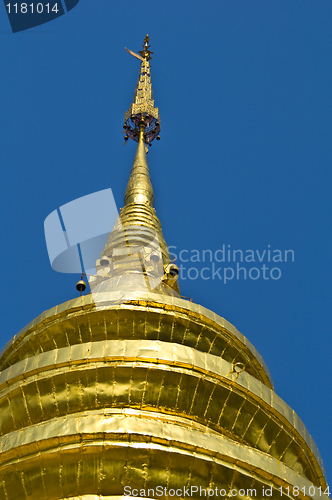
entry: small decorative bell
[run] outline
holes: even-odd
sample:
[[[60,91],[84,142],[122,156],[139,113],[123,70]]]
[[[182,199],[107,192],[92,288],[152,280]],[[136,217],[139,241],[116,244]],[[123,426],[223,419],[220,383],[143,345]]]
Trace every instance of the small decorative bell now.
[[[81,279],[82,280],[78,281],[76,285],[76,289],[80,292],[80,296],[81,296],[83,291],[85,291],[86,287],[86,285],[85,281]]]
[[[103,267],[105,267],[109,265],[110,261],[110,259],[106,256],[104,256],[100,258],[100,265]]]

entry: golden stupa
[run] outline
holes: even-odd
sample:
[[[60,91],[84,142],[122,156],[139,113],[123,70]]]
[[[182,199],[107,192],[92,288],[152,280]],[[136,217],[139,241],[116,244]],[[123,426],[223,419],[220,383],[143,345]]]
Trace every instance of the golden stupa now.
[[[275,394],[269,372],[258,352],[240,332],[223,318],[201,306],[181,298],[178,285],[178,268],[171,260],[153,204],[153,193],[146,157],[146,148],[160,133],[160,117],[152,97],[148,36],[139,55],[129,52],[142,61],[133,103],[125,116],[125,137],[139,142],[125,197],[125,204],[96,264],[96,275],[89,280],[92,292],[46,311],[34,320],[5,346],[0,356],[0,500],[115,500],[121,497],[160,498],[203,498],[214,497],[244,499],[312,498],[316,500],[327,498],[327,488],[322,461],[316,446],[302,422],[292,409]]]

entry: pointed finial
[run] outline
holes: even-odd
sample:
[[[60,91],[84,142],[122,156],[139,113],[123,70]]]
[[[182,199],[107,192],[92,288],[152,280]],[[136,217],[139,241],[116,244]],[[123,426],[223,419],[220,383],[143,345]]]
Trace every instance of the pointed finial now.
[[[148,35],[146,35],[143,45],[143,49],[137,54],[126,48],[126,51],[141,61],[139,77],[134,96],[133,102],[125,115],[123,127],[126,133],[125,140],[129,138],[137,142],[139,141],[140,129],[140,125],[144,122],[144,131],[143,140],[145,144],[151,144],[155,138],[159,139],[160,127],[160,120],[158,108],[154,107],[154,101],[152,95],[152,88],[150,66],[151,54]]]
[[[141,51],[139,51],[139,53],[142,57],[148,61],[152,59],[150,55],[154,53],[149,50],[150,47],[149,42],[149,35],[147,34],[142,45],[143,46],[143,50]]]

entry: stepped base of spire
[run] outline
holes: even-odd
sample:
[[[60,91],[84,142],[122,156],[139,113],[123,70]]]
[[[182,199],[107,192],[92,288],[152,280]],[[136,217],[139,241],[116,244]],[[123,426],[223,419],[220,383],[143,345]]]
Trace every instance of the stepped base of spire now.
[[[160,222],[153,208],[145,204],[131,203],[122,209],[114,227],[107,240],[101,255],[96,264],[96,276],[91,277],[89,284],[93,293],[113,290],[117,288],[130,290],[151,291],[172,296],[179,296],[179,289],[175,278],[167,275],[167,268],[171,263],[169,251],[163,236]]]

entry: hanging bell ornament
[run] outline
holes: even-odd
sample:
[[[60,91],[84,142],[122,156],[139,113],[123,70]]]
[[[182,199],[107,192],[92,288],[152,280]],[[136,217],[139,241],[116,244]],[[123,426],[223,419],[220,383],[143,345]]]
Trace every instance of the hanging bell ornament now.
[[[86,284],[84,280],[79,280],[81,281],[78,281],[76,285],[76,289],[80,292],[80,295],[82,295],[82,292],[85,291],[86,287]]]

